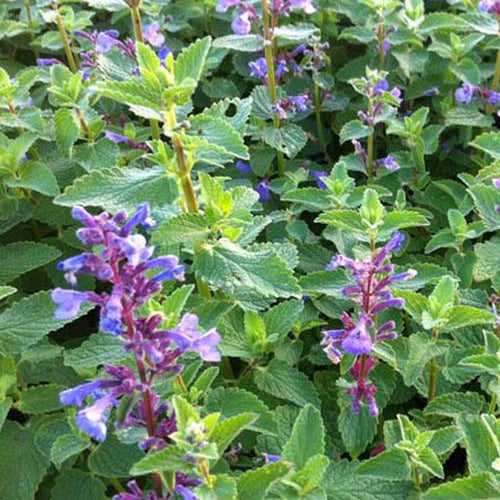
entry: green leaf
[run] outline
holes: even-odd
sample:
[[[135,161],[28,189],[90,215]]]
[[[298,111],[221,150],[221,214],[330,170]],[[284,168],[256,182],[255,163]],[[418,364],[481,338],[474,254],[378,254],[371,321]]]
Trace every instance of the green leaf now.
[[[283,338],[292,330],[295,321],[302,311],[304,306],[302,301],[294,300],[288,300],[273,307],[268,311],[265,314],[263,318],[268,338],[273,337],[277,337],[277,341]]]
[[[248,429],[267,434],[274,434],[276,430],[276,425],[268,408],[256,395],[244,389],[238,388],[232,388],[218,387],[208,393],[205,402],[206,410],[211,413],[216,411],[220,412],[223,418],[230,418],[238,415],[242,412],[250,413],[259,415],[258,419],[248,424]]]
[[[500,375],[500,358],[498,355],[488,354],[479,354],[466,357],[459,363],[466,366],[472,366],[477,367],[486,372],[496,376]]]
[[[39,485],[45,475],[50,463],[36,447],[31,430],[20,427],[16,422],[6,421],[0,435],[0,441],[2,445],[0,449],[0,479],[2,500],[33,500]]]
[[[179,84],[189,77],[196,82],[201,78],[207,57],[210,48],[211,40],[209,37],[205,37],[196,41],[183,50],[176,60],[174,68],[176,84]]]
[[[56,140],[57,145],[61,152],[66,155],[71,156],[74,144],[78,138],[80,131],[79,123],[71,110],[67,108],[59,108],[54,115],[54,121]]]
[[[220,287],[231,295],[240,287],[252,289],[267,297],[288,297],[298,295],[300,290],[292,272],[281,258],[276,255],[272,249],[253,251],[245,250],[237,245],[225,239],[221,239],[215,246],[206,246],[197,256],[194,267],[199,276],[216,288]]]
[[[358,139],[366,137],[373,133],[373,129],[370,127],[365,125],[359,120],[353,120],[346,123],[342,128],[340,132],[340,144],[353,139]]]
[[[248,149],[244,142],[243,138],[233,126],[225,119],[217,117],[200,115],[190,118],[191,127],[188,132],[188,135],[200,138],[205,140],[209,143],[218,146],[231,155],[243,159],[249,159]],[[203,159],[202,154],[199,159]]]
[[[486,324],[492,324],[496,321],[494,315],[488,311],[469,306],[459,305],[452,308],[449,314],[447,323],[443,331],[451,331],[471,326]]]
[[[238,500],[263,500],[272,485],[285,476],[286,476],[289,471],[289,465],[281,461],[279,462],[271,463],[257,469],[247,472],[238,478],[237,491],[238,489]]]
[[[307,461],[315,455],[325,453],[325,431],[320,411],[308,403],[301,411],[295,422],[290,438],[283,448],[282,458],[295,464],[298,471],[306,465]]]
[[[465,446],[467,454],[467,462],[468,468],[471,474],[483,472],[492,472],[492,465],[494,460],[498,458],[499,452],[483,420],[476,415],[469,415],[461,414],[456,419],[457,426],[463,433],[465,437]]]
[[[194,489],[193,492],[196,497],[200,500],[234,500],[237,496],[237,485],[235,479],[226,475],[218,474],[214,478],[214,484],[205,484]]]
[[[0,285],[0,300],[10,295],[11,295],[17,291],[17,289],[11,286],[6,286]]]
[[[419,450],[417,456],[412,456],[412,460],[415,464],[431,473],[433,475],[442,479],[444,478],[444,471],[441,463],[434,451],[429,448],[424,448]]]
[[[85,370],[108,364],[113,364],[120,363],[129,356],[123,349],[123,342],[121,338],[115,336],[100,334],[92,334],[77,348],[64,350],[64,364],[73,368],[77,371],[80,370]]]
[[[70,498],[73,500],[103,500],[105,497],[106,485],[100,480],[85,472],[78,469],[66,470],[56,478],[55,484],[51,492],[50,500],[66,500]]]
[[[341,269],[339,269],[332,271],[318,271],[310,273],[300,279],[299,283],[304,293],[311,294],[316,293],[339,298],[343,296],[342,290],[353,283],[352,279]]]
[[[57,204],[67,206],[81,205],[102,207],[111,211],[117,211],[123,209],[133,212],[139,204],[147,200],[155,207],[170,204],[177,198],[177,187],[174,180],[166,176],[162,168],[156,167],[142,170],[131,167],[127,168],[105,169],[92,172],[79,178],[53,201]]]
[[[59,400],[59,393],[67,387],[57,384],[48,384],[46,385],[33,386],[23,390],[18,404],[18,408],[21,412],[29,414],[37,414],[60,410],[62,406]]]
[[[15,354],[19,354],[29,347],[36,343],[49,333],[60,328],[65,324],[74,320],[58,320],[53,317],[53,313],[55,306],[50,297],[50,292],[43,291],[32,295],[14,303],[11,307],[0,314],[0,355]],[[78,316],[82,315],[89,311],[92,307],[88,306],[82,308]]]
[[[275,360],[271,361],[266,368],[258,368],[255,372],[255,381],[259,389],[273,395],[273,396],[290,401],[300,406],[310,404],[316,408],[320,408],[320,401],[316,389],[313,384],[303,373],[281,361]]]
[[[59,250],[52,246],[40,243],[26,241],[13,243],[0,247],[0,261],[2,265],[0,268],[0,283],[8,283],[25,273],[41,266],[45,265],[59,257],[61,253]]]
[[[21,166],[18,170],[16,178],[6,180],[5,184],[10,187],[17,187],[35,191],[48,196],[57,196],[59,193],[59,186],[56,178],[48,166],[38,161],[29,161],[21,165]]]
[[[345,460],[334,464],[328,469],[323,482],[323,485],[327,492],[329,499],[340,500],[408,500],[412,498],[417,498],[415,489],[411,482],[407,481],[389,481],[366,475],[357,474],[357,462],[349,462]]]
[[[500,132],[487,132],[475,137],[475,139],[469,144],[472,146],[485,152],[490,155],[494,159],[500,159]]]
[[[168,447],[156,453],[151,453],[147,455],[134,465],[130,471],[130,474],[134,476],[148,474],[154,472],[169,471],[188,472],[190,471],[185,459],[185,453],[173,446],[168,446]]]
[[[66,460],[78,454],[91,446],[90,440],[86,437],[75,434],[67,434],[58,437],[53,444],[50,455],[51,459],[55,466],[59,469]]]
[[[88,466],[91,472],[100,476],[111,478],[125,478],[129,477],[130,470],[134,464],[144,457],[144,453],[140,450],[136,444],[129,444],[121,443],[114,435],[110,435],[106,440],[98,445],[90,454],[88,458]]]
[[[303,149],[307,142],[307,135],[301,127],[295,124],[289,123],[278,129],[273,126],[267,127],[262,131],[262,140],[270,146],[282,152],[292,159]]]
[[[357,470],[357,474],[367,475],[391,481],[400,481],[409,480],[411,475],[411,469],[407,455],[404,451],[396,449],[391,449],[385,451],[366,461],[362,462]]]
[[[450,126],[457,125],[461,126],[482,127],[490,127],[492,123],[492,120],[490,116],[486,116],[475,108],[469,106],[467,107],[459,106],[461,107],[450,108],[445,114],[445,125]]]
[[[230,35],[217,38],[213,43],[213,47],[234,50],[244,52],[257,52],[262,50],[264,45],[263,38],[257,35],[250,34],[248,35]]]
[[[239,414],[217,423],[210,437],[211,442],[216,442],[219,453],[222,454],[236,437],[245,429],[249,427],[252,423],[256,421],[258,417],[255,413],[243,412]]]
[[[210,229],[205,217],[200,214],[191,213],[187,214],[182,214],[172,218],[161,224],[155,231],[152,239],[153,243],[166,245],[183,244],[192,244],[198,241],[205,240],[210,232]]]
[[[320,215],[315,221],[316,222],[324,223],[343,230],[364,233],[367,231],[367,227],[361,216],[358,212],[351,210],[330,210]]]
[[[500,239],[495,238],[483,243],[479,243],[475,245],[474,250],[476,257],[476,262],[473,271],[474,279],[477,281],[485,281],[494,278],[497,274],[500,268]]]
[[[488,186],[480,184],[476,184],[468,190],[472,197],[481,218],[486,224],[489,230],[492,231],[500,229],[500,213],[496,209],[499,203],[499,190],[493,186]]]
[[[350,401],[341,405],[341,409],[338,420],[338,424],[342,439],[346,449],[353,458],[359,456],[373,439],[375,435],[377,427],[377,419],[369,415],[367,407],[363,406],[359,414],[353,414],[351,409]]]
[[[439,415],[453,418],[462,413],[474,415],[478,415],[482,409],[484,404],[484,399],[478,393],[472,392],[468,392],[464,393],[460,392],[451,392],[435,397],[426,407],[424,411],[425,415]]]
[[[422,495],[422,500],[492,500],[498,497],[498,492],[500,488],[500,483],[490,474],[486,473],[482,473],[459,479],[429,489]]]
[[[94,170],[98,170],[115,166],[117,162],[119,151],[118,145],[107,139],[101,139],[92,143],[82,144],[75,146],[73,160],[88,172]]]

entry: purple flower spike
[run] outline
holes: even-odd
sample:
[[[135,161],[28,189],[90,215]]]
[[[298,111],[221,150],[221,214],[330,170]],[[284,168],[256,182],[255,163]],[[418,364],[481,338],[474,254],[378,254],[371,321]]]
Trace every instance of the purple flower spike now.
[[[493,186],[499,189],[500,189],[500,178],[494,178],[492,181]]]
[[[100,380],[96,380],[96,381],[85,383],[78,386],[77,387],[60,392],[59,399],[62,405],[72,405],[82,407],[85,401],[88,396],[95,393],[103,388],[103,382],[109,382],[113,383],[113,381]]]
[[[144,25],[144,30],[143,32],[144,40],[154,47],[161,47],[165,41],[165,36],[159,32],[160,26],[158,22],[152,22],[154,23]]]
[[[104,54],[110,51],[113,46],[118,46],[122,43],[114,37],[114,31],[110,36],[109,32],[103,32],[98,34],[95,43],[95,52],[98,54]]]

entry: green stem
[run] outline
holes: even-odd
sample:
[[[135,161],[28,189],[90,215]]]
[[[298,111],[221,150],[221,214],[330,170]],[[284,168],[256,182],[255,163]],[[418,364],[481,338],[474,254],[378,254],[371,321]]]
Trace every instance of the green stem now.
[[[111,483],[117,492],[121,493],[126,491],[126,489],[125,489],[117,478],[109,478],[110,483]]]
[[[437,366],[435,358],[432,358],[429,365],[429,377],[428,398],[428,402],[430,402],[434,399],[436,392],[436,382]],[[433,330],[432,334],[432,338],[434,343],[437,341],[439,334],[438,330]]]
[[[185,383],[181,374],[178,374],[175,379],[182,393],[186,394],[188,391],[187,387],[186,387]]]
[[[366,166],[367,170],[368,182],[371,183],[373,179],[374,175],[373,163],[374,159],[374,146],[375,126],[373,125],[371,126],[372,132],[367,139],[367,164]],[[369,99],[368,110],[368,115],[373,116],[374,107],[372,99]]]
[[[188,213],[199,213],[199,206],[190,173],[191,168],[187,165],[183,147],[181,140],[176,137],[172,142],[176,156],[179,169],[179,177],[182,191],[183,191],[185,207]],[[211,300],[211,294],[209,285],[202,280],[197,275],[196,279],[198,291],[206,300]],[[200,249],[197,245],[194,249],[195,256],[200,250]]]
[[[184,195],[184,201],[188,213],[199,213],[199,207],[194,188],[190,174],[190,169],[187,164],[185,159],[183,146],[181,140],[178,138],[173,138],[173,144],[174,150],[176,154],[177,164],[179,168],[179,175],[181,187]]]
[[[414,465],[412,465],[413,477],[414,483],[417,488],[420,489],[420,475],[418,469],[418,467]]]
[[[150,122],[151,131],[153,140],[159,140],[160,138],[160,130],[158,120],[151,119]]]
[[[367,141],[367,171],[368,181],[370,184],[373,180],[374,174],[373,166],[374,152],[374,129],[372,126],[373,133],[368,136]]]
[[[136,1],[130,8],[133,25],[134,32],[136,41],[141,42],[139,43],[144,43],[144,39],[140,11],[140,1]]]
[[[60,14],[57,4],[54,4],[54,8],[56,13],[56,22],[62,39],[65,52],[71,71],[77,72],[77,66],[75,58],[67,34],[62,17]]]
[[[321,149],[324,154],[326,161],[330,162],[331,160],[328,153],[323,124],[321,117],[321,106],[320,87],[316,82],[314,85],[314,98],[315,112],[317,131]]]
[[[495,413],[498,402],[498,399],[496,395],[493,395],[491,399],[488,411],[488,413],[494,415]]]
[[[264,39],[265,47],[264,51],[268,73],[268,80],[269,94],[272,105],[277,101],[277,88],[275,72],[273,49],[273,35],[271,31],[270,22],[268,0],[262,0],[263,21]],[[278,172],[280,177],[284,177],[285,171],[284,156],[281,151],[277,151]],[[279,129],[281,126],[281,120],[277,114],[273,114],[273,120],[275,127]]]

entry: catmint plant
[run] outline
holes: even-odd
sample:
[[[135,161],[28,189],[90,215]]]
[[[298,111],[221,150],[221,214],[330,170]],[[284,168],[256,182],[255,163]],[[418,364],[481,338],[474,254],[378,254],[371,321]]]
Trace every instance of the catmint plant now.
[[[394,266],[387,261],[391,254],[400,250],[404,239],[404,233],[396,232],[381,250],[373,250],[371,258],[363,261],[357,261],[340,254],[335,255],[326,268],[331,271],[340,268],[346,268],[355,280],[355,285],[343,288],[343,295],[353,300],[357,305],[356,317],[345,312],[341,318],[343,329],[323,331],[322,345],[330,361],[336,364],[340,362],[344,352],[355,357],[355,362],[349,373],[356,382],[346,390],[352,398],[352,413],[359,413],[363,401],[368,405],[370,415],[376,417],[379,413],[375,396],[377,387],[369,381],[369,373],[377,363],[377,359],[372,355],[373,348],[377,343],[396,338],[396,321],[390,320],[378,326],[377,315],[384,310],[392,308],[401,309],[404,305],[404,299],[394,297],[389,288],[392,283],[409,280],[417,274],[413,269],[400,273],[394,273]]]
[[[133,367],[108,365],[104,369],[103,377],[63,391],[59,396],[62,404],[78,407],[74,422],[82,431],[98,441],[105,441],[111,408],[117,408],[125,397],[132,402],[116,423],[117,428],[133,427],[144,431],[144,437],[138,445],[145,451],[161,450],[169,444],[170,436],[176,429],[175,415],[167,402],[162,401],[154,386],[158,380],[175,375],[183,386],[181,373],[184,366],[177,361],[187,351],[195,352],[205,361],[220,361],[220,354],[217,348],[221,336],[213,329],[205,333],[200,331],[198,316],[186,313],[175,328],[165,329],[161,327],[164,318],[161,313],[141,316],[141,311],[148,299],[160,292],[164,281],[184,280],[185,266],[180,264],[178,258],[172,255],[153,257],[154,247],[148,246],[144,236],[136,232],[138,225],[148,229],[154,226],[147,203],[142,203],[131,217],[121,210],[111,217],[106,211],[94,217],[82,207],[74,207],[71,215],[84,226],[77,230],[77,236],[83,244],[98,249],[96,253],[85,252],[60,262],[57,268],[65,273],[65,278],[71,286],[76,286],[79,274],[90,274],[99,280],[110,284],[110,290],[100,293],[58,288],[53,290],[51,296],[57,307],[54,314],[57,319],[69,319],[76,316],[83,302],[98,305],[100,312],[99,329],[102,334],[115,336],[122,340],[124,350],[129,353],[134,362]],[[192,498],[186,486],[200,484],[182,475],[176,478],[174,490],[185,498]],[[155,492],[151,498],[164,498],[160,477],[155,475]],[[136,483],[130,483],[131,494],[118,494],[115,499],[132,499],[139,489]]]

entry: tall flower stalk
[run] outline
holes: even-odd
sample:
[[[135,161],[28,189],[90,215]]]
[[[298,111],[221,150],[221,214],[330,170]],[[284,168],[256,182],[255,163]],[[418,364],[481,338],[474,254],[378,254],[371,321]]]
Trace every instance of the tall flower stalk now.
[[[271,25],[271,17],[269,13],[269,9],[268,0],[261,0],[262,4],[262,15],[264,42],[264,49],[267,66],[269,95],[272,103],[276,103],[278,99],[277,94],[277,88],[275,70],[273,44],[273,33],[275,26],[277,23],[276,15],[273,10],[272,23],[272,28]],[[278,172],[281,177],[285,175],[285,165],[283,152],[277,151]],[[275,127],[279,129],[281,126],[281,120],[278,114],[274,113],[273,116],[273,120]]]
[[[377,324],[377,316],[381,311],[391,308],[401,309],[404,305],[403,299],[395,298],[388,288],[391,283],[408,280],[416,276],[416,271],[412,270],[395,274],[393,265],[387,262],[390,254],[399,250],[404,240],[404,235],[397,231],[385,246],[377,251],[373,238],[371,244],[371,257],[367,260],[359,262],[340,254],[335,255],[328,265],[326,270],[334,270],[340,267],[347,268],[355,281],[355,285],[344,287],[343,294],[357,303],[356,314],[344,313],[341,318],[343,325],[342,329],[324,331],[322,344],[325,352],[333,363],[340,363],[344,353],[354,356],[355,360],[349,372],[354,381],[347,390],[352,399],[351,407],[354,414],[360,413],[363,401],[368,405],[370,415],[376,417],[379,412],[375,396],[377,388],[370,380],[369,374],[379,361],[371,355],[373,347],[376,343],[396,338],[397,334],[395,330],[396,326],[394,321],[388,321],[379,326]]]
[[[75,318],[83,302],[95,303],[100,309],[99,331],[120,338],[123,342],[123,349],[133,357],[135,367],[107,365],[104,370],[105,376],[60,393],[60,403],[79,407],[74,421],[80,429],[96,440],[103,441],[106,437],[110,408],[119,406],[124,397],[129,403],[125,412],[115,424],[119,427],[144,428],[146,436],[139,444],[144,451],[160,450],[169,445],[171,435],[176,429],[175,416],[168,403],[162,402],[154,386],[157,379],[170,375],[180,377],[183,367],[177,360],[186,351],[196,351],[205,361],[220,361],[220,355],[216,347],[221,338],[214,329],[202,334],[198,327],[198,318],[192,314],[186,314],[174,329],[162,329],[163,315],[158,313],[142,317],[139,311],[149,298],[161,291],[163,281],[184,280],[184,267],[175,256],[169,255],[153,258],[154,247],[148,246],[143,235],[133,233],[139,224],[149,229],[154,223],[149,216],[149,204],[143,203],[129,219],[123,210],[112,217],[105,212],[95,217],[80,207],[74,207],[71,215],[85,226],[76,232],[83,244],[98,247],[99,253],[86,252],[60,262],[58,268],[65,272],[65,277],[71,286],[77,285],[77,276],[84,273],[110,284],[110,291],[101,293],[56,288],[52,293],[52,299],[57,305],[55,317],[61,319]],[[180,493],[189,483],[189,478],[179,477],[165,497],[161,475],[154,473],[155,498],[172,498],[169,494]],[[119,494],[115,498],[125,500],[128,494]],[[87,406],[87,399],[92,399],[92,403]]]

